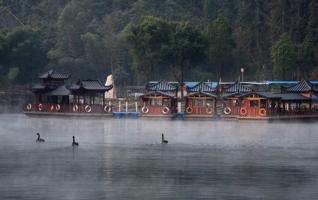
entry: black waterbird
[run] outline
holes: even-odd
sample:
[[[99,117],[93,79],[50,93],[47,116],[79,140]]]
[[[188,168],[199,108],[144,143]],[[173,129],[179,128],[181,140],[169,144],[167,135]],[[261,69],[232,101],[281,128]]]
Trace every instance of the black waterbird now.
[[[45,140],[41,138],[40,139],[40,134],[38,133],[35,134],[39,137],[36,139],[36,142],[45,142]]]
[[[72,146],[79,146],[78,142],[75,142],[75,136],[72,136],[73,139]]]
[[[162,132],[162,144],[168,144],[168,140],[165,140],[164,138],[164,134]]]

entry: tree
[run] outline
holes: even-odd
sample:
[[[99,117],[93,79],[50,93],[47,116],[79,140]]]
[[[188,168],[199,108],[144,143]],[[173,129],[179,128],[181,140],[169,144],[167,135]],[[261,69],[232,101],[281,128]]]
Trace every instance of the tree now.
[[[170,63],[171,68],[172,66],[172,71],[175,78],[178,82],[181,88],[183,88],[184,78],[184,74],[186,70],[188,70],[196,64],[204,59],[206,47],[206,42],[204,37],[202,33],[195,27],[189,22],[178,22],[173,24],[173,30],[171,33],[169,45],[167,48],[167,53],[163,56],[168,58],[167,62]],[[183,89],[181,89],[181,98],[183,98]]]
[[[205,32],[208,42],[208,50],[207,54],[208,54],[209,65],[214,65],[214,73],[216,74],[216,78],[219,78],[223,76],[225,72],[228,72],[225,65],[232,57],[232,52],[235,46],[235,43],[232,34],[232,30],[229,24],[225,18],[221,16],[218,17],[218,18],[209,24]]]
[[[14,83],[26,83],[34,80],[36,75],[45,65],[47,61],[44,50],[42,49],[41,44],[39,33],[34,31],[27,29],[17,29],[10,32],[1,34],[0,39],[0,69],[2,76],[2,81],[10,81]]]
[[[273,70],[275,79],[276,78],[281,78],[283,79],[292,78],[292,74],[295,72],[295,68],[297,60],[297,55],[295,46],[288,35],[287,34],[283,34],[278,41],[274,43],[271,49],[271,56],[273,64]]]
[[[132,53],[134,61],[134,70],[139,78],[141,82],[143,78],[149,79],[153,77],[158,71],[157,66],[164,61],[163,59],[169,45],[171,32],[171,24],[159,18],[151,16],[147,16],[142,19],[140,23],[136,24],[132,24],[126,31],[126,35],[127,41],[131,44],[132,48]],[[140,77],[140,74],[143,74],[143,77]]]
[[[191,67],[204,58],[204,53],[206,45],[204,38],[201,32],[189,22],[168,22],[156,17],[149,16],[144,18],[139,24],[131,26],[127,33],[127,39],[132,45],[133,53],[133,57],[136,64],[136,72],[145,74],[149,79],[149,75],[158,73],[164,69],[169,70],[173,75],[182,88],[184,80],[184,72]],[[170,65],[170,69],[163,68]],[[181,89],[181,94],[183,98],[183,92]]]

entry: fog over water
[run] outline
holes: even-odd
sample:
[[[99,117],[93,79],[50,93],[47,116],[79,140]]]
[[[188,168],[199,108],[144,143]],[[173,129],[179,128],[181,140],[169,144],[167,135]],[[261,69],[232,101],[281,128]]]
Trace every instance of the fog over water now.
[[[50,118],[31,118],[18,114],[1,114],[0,122],[0,200],[13,199],[28,199],[32,200],[53,199],[166,199],[228,199],[232,200],[241,199],[278,199],[282,200],[299,199],[318,199],[318,122],[300,122],[232,121],[191,121],[155,119],[120,119],[106,118],[102,119]],[[37,131],[47,142],[40,144],[35,142]],[[165,133],[165,138],[169,141],[168,145],[161,145],[161,133]],[[75,149],[71,146],[73,134],[80,146]]]

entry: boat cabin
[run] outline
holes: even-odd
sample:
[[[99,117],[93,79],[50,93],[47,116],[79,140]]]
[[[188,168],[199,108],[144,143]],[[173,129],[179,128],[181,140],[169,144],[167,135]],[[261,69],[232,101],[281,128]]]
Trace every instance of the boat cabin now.
[[[74,112],[87,112],[85,113],[94,112],[101,113],[106,112],[110,112],[111,110],[111,105],[106,105],[105,102],[105,92],[111,90],[113,86],[112,85],[106,86],[102,84],[99,80],[79,80],[78,82],[70,86],[70,90],[72,94],[73,99],[71,104],[73,113]]]
[[[247,117],[258,118],[274,116],[291,115],[305,115],[310,113],[310,98],[304,96],[299,94],[286,93],[284,94],[280,93],[262,92],[249,92],[251,93],[242,94],[237,96],[239,104],[238,107],[238,116],[243,117]]]
[[[169,116],[174,115],[177,111],[176,106],[177,108],[177,86],[171,84],[166,81],[163,80],[156,83],[152,83],[147,85],[146,88],[147,92],[143,95],[140,96],[141,112],[141,116]]]
[[[26,105],[26,110],[29,111],[41,112],[52,111],[60,111],[60,106],[55,106],[53,105],[69,104],[69,98],[70,92],[65,84],[66,84],[66,80],[70,79],[71,74],[65,74],[57,72],[53,69],[39,75],[38,78],[42,81],[32,87],[32,91],[35,96],[35,103],[30,103]]]
[[[246,94],[252,92],[252,89],[249,88],[245,86],[239,82],[235,82],[232,86],[224,90],[223,91],[223,96],[222,94],[223,102],[223,114],[227,116],[239,116],[240,114],[240,108],[242,104],[241,98],[241,95]]]
[[[191,87],[187,87],[187,94],[185,97],[185,116],[188,117],[211,117],[215,115],[216,111],[216,102],[217,96],[215,95],[216,89],[216,87],[212,87],[211,84],[205,82],[201,82]]]
[[[111,108],[107,107],[109,105],[105,105],[104,93],[108,91],[112,88],[112,85],[108,86],[104,86],[100,81],[96,80],[83,80],[69,86],[66,84],[66,80],[70,78],[70,74],[66,74],[58,73],[53,69],[39,75],[40,83],[32,87],[32,91],[35,95],[35,103],[30,103],[25,106],[26,112],[47,112],[52,113],[56,112],[63,113],[69,112],[76,113],[106,113],[111,112]]]

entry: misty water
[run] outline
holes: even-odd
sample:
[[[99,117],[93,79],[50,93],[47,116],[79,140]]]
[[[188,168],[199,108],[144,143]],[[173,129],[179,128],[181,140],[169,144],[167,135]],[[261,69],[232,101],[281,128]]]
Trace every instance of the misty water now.
[[[106,118],[102,119],[32,118],[18,114],[1,114],[0,119],[0,199],[30,199],[34,200],[67,199],[180,199],[287,199],[317,199],[318,193],[318,122],[294,122],[236,121],[191,121],[155,119],[120,119]],[[47,141],[43,144],[35,143],[37,131]],[[168,145],[161,145],[161,133],[165,133],[165,138],[169,141]],[[79,143],[79,147],[73,148],[71,144],[73,134]]]

